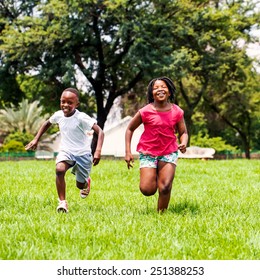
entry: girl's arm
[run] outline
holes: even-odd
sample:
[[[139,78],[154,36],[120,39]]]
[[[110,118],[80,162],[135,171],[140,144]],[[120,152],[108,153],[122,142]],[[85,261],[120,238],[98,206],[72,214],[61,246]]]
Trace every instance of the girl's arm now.
[[[186,126],[183,116],[182,119],[177,123],[177,127],[178,133],[179,134],[180,144],[178,146],[179,150],[183,153],[187,152],[186,151],[186,149],[188,142],[188,135]]]
[[[100,126],[99,126],[96,124],[94,124],[92,128],[94,131],[98,136],[96,149],[94,153],[93,160],[93,164],[94,166],[98,164],[100,160],[101,156],[101,151],[104,139],[104,133]]]
[[[25,146],[25,149],[28,150],[36,150],[38,143],[41,137],[48,129],[52,124],[49,120],[48,120],[44,122],[40,128],[38,132],[32,141]]]
[[[127,164],[128,169],[132,167],[133,167],[131,163],[134,163],[134,159],[132,154],[131,151],[131,144],[132,136],[136,128],[140,126],[142,122],[140,112],[137,112],[128,125],[128,126],[125,133],[125,160]]]

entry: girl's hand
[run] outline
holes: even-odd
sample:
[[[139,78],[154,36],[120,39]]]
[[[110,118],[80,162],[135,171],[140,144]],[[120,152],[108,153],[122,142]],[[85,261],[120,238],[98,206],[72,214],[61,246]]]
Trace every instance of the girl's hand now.
[[[183,153],[187,152],[186,151],[186,145],[181,143],[182,144],[178,145],[178,149]]]
[[[131,153],[127,154],[126,153],[125,160],[125,161],[127,164],[128,169],[132,168],[134,163],[134,159]]]

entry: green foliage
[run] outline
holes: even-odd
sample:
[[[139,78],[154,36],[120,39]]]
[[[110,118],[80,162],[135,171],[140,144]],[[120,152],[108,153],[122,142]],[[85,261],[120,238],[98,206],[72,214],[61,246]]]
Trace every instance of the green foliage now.
[[[35,101],[31,103],[25,99],[20,102],[18,107],[12,105],[8,108],[2,109],[0,111],[0,118],[3,131],[8,133],[12,132],[17,131],[24,133],[35,135],[43,122],[46,120],[48,115],[43,115],[43,107],[39,105],[39,101]]]
[[[28,144],[34,137],[34,135],[27,133],[25,133],[18,131],[17,132],[11,133],[4,139],[4,144],[8,144],[9,142],[14,140],[20,142],[24,145]]]
[[[176,171],[169,208],[164,214],[157,214],[156,209],[158,193],[150,197],[143,196],[139,189],[139,173],[138,160],[132,170],[128,170],[123,160],[104,160],[92,169],[92,187],[89,197],[84,200],[80,198],[79,191],[75,186],[75,177],[68,172],[66,177],[67,183],[67,198],[69,206],[69,214],[57,214],[56,209],[58,203],[54,177],[55,161],[12,161],[0,162],[1,199],[0,204],[0,260],[7,260],[198,260],[260,260],[259,241],[260,213],[259,194],[260,183],[259,178],[260,160],[229,160],[221,161],[213,160],[205,161],[180,159]]]
[[[9,70],[3,67],[0,67],[0,78],[1,82],[0,91],[0,108],[3,108],[4,106],[8,106],[11,104],[15,104],[17,105],[19,101],[20,102],[24,95],[24,94],[20,89],[19,83],[17,82],[15,74],[10,74]]]
[[[0,50],[1,54],[0,75],[0,97],[1,105],[17,104],[24,95],[44,104],[44,112],[57,108],[60,94],[65,87],[72,86],[79,87],[82,91],[82,109],[92,114],[97,113],[98,124],[103,127],[115,99],[126,94],[131,94],[141,81],[143,89],[149,80],[157,76],[168,75],[175,80],[178,91],[176,102],[184,107],[187,126],[193,131],[192,116],[199,106],[205,116],[208,109],[240,136],[240,148],[249,151],[252,140],[256,143],[255,125],[258,120],[255,115],[259,99],[254,97],[260,94],[256,86],[259,82],[259,75],[255,71],[253,60],[247,55],[246,48],[250,43],[260,41],[251,34],[251,29],[259,27],[259,12],[256,1],[194,1],[182,0],[178,1],[104,0],[97,1],[91,0],[63,1],[59,0],[43,1],[25,1],[3,0],[0,4]],[[125,106],[130,113],[132,109]],[[221,134],[221,130],[213,132]],[[243,41],[244,47],[239,43]]]
[[[0,51],[4,54],[4,63],[9,63],[13,70],[21,75],[28,75],[28,71],[45,84],[47,87],[39,87],[46,104],[58,99],[61,92],[65,87],[80,85],[84,90],[84,103],[88,104],[89,96],[95,96],[98,123],[103,127],[110,109],[116,97],[127,93],[147,74],[151,78],[159,73],[162,65],[168,64],[171,57],[169,54],[172,48],[170,44],[172,36],[168,29],[168,22],[158,14],[164,10],[152,1],[143,2],[139,0],[130,1],[65,1],[53,0],[46,3],[34,2],[36,13],[23,13],[23,6],[20,2],[15,6],[20,13],[15,13],[4,27],[1,37]],[[13,12],[12,5],[5,0],[6,14]]]
[[[213,5],[213,2],[196,3],[183,1],[185,5],[180,15],[177,19],[182,19],[182,25],[178,25],[174,32],[177,43],[177,47],[172,53],[172,63],[168,70],[176,79],[178,88],[178,93],[177,100],[184,110],[188,127],[192,133],[196,128],[192,121],[192,116],[197,110],[201,110],[206,117],[209,113],[213,117],[212,111],[218,120],[224,124],[226,128],[229,127],[240,137],[240,149],[244,149],[249,157],[250,144],[250,139],[253,132],[252,125],[254,121],[256,108],[257,103],[254,96],[257,95],[259,101],[259,81],[259,75],[255,70],[252,58],[247,55],[246,48],[250,42],[258,41],[259,39],[247,35],[251,28],[259,17],[259,12],[254,8],[254,3],[242,1],[233,3],[233,5],[224,4],[223,2],[219,5]],[[214,130],[214,134],[221,135],[221,130],[216,131],[212,121],[208,123],[212,124],[208,128],[209,132]],[[243,39],[244,47],[237,45]],[[252,10],[249,16],[248,10]],[[233,139],[225,139],[229,142]]]
[[[203,135],[200,131],[197,135],[193,135],[191,136],[190,145],[193,146],[205,147],[214,148],[216,151],[216,153],[222,153],[228,151],[234,153],[238,152],[237,148],[232,146],[228,144],[220,137],[214,137],[210,138],[208,134]]]
[[[259,118],[255,118],[253,123],[252,126],[252,131],[253,129],[252,136],[252,149],[255,150],[260,150],[260,140],[259,142],[260,136],[260,116]]]
[[[11,140],[7,142],[2,146],[2,151],[5,152],[26,152],[25,147],[24,149],[24,144],[21,142],[15,140]]]

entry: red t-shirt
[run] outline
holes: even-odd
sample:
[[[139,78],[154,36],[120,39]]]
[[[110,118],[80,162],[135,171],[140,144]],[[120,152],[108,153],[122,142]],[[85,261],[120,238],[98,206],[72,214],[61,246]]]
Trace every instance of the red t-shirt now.
[[[178,151],[178,143],[177,138],[175,134],[175,128],[176,124],[180,121],[184,114],[183,110],[177,105],[173,104],[171,110],[162,112],[159,112],[153,108],[151,104],[146,105],[146,106],[139,110],[144,126],[144,131],[141,136],[139,142],[137,146],[137,151],[141,153],[153,156],[161,156],[169,154]]]

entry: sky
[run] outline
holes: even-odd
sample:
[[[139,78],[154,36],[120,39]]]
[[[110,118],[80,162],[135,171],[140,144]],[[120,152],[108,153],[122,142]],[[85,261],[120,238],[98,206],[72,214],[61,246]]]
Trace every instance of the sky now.
[[[257,36],[259,38],[259,42],[255,43],[253,43],[249,44],[247,49],[247,53],[250,57],[255,58],[257,59],[259,64],[260,64],[260,29],[256,30],[255,29],[252,33],[252,35]],[[255,67],[260,74],[260,65],[259,65]]]

